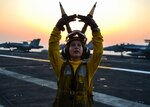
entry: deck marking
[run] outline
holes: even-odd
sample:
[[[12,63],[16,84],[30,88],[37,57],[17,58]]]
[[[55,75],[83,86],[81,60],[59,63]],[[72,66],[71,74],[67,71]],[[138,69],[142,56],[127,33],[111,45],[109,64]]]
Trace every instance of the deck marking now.
[[[131,69],[120,68],[114,67],[100,66],[97,67],[100,68],[113,70],[125,71],[130,72],[137,73],[150,74],[150,71],[137,70]]]
[[[131,69],[119,68],[115,67],[103,66],[98,66],[98,68],[107,69],[113,70],[122,71],[130,72],[137,73],[150,74],[150,71],[137,70]],[[19,59],[23,59],[36,61],[45,62],[49,62],[49,60],[41,59],[34,58],[24,57],[16,56],[6,55],[0,54],[1,57],[6,57]]]
[[[35,61],[48,62],[50,61],[48,60],[43,59],[33,58],[26,57],[16,56],[6,55],[0,54],[1,57],[6,57],[19,59],[31,60]]]
[[[150,107],[150,105],[147,105],[131,101],[124,99],[109,95],[103,94],[104,93],[93,92],[94,95],[93,99],[94,97],[94,101],[108,105],[116,107]],[[0,74],[4,75],[18,79],[28,82],[36,84],[42,86],[50,88],[56,90],[57,88],[57,83],[55,82],[41,79],[26,75],[21,74],[11,71],[7,70],[3,68],[0,68]]]

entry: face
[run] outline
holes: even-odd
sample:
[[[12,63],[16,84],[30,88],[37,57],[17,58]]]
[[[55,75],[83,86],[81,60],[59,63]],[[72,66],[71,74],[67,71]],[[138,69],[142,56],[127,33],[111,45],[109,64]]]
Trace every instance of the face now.
[[[82,43],[79,41],[73,41],[70,43],[69,52],[71,60],[80,60],[82,55],[83,51]]]

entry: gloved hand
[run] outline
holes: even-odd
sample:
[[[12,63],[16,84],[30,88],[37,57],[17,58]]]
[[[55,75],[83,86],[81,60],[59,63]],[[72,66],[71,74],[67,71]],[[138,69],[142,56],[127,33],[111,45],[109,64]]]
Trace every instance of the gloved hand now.
[[[72,21],[75,21],[76,16],[77,18],[76,14],[68,16],[67,15],[62,17],[60,20],[59,18],[59,20],[56,25],[56,26],[59,30],[64,31],[65,30],[64,25],[65,25]]]
[[[92,17],[88,16],[86,16],[78,15],[77,18],[81,19],[78,21],[81,21],[90,26],[92,31],[94,31],[97,27],[98,29],[98,26]]]

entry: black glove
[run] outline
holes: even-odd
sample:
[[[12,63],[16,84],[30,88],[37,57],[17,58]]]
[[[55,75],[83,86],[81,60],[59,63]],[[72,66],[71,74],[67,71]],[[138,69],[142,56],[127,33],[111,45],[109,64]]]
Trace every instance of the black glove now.
[[[86,16],[78,15],[77,18],[81,19],[78,21],[81,21],[90,26],[92,31],[94,31],[97,27],[98,29],[98,26],[92,17],[88,16]]]
[[[56,25],[56,26],[59,30],[64,31],[65,30],[64,25],[65,25],[72,21],[75,21],[76,16],[77,17],[75,13],[74,15],[70,15],[70,16],[65,15],[60,19],[59,20]]]

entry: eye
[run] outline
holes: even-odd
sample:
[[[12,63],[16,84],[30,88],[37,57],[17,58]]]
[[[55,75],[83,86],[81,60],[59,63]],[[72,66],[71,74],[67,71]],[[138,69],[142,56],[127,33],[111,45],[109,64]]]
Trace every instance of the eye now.
[[[77,45],[80,47],[83,45],[79,44]]]
[[[76,45],[75,43],[71,43],[70,46],[72,47]]]

